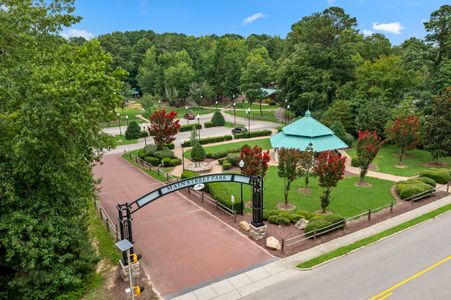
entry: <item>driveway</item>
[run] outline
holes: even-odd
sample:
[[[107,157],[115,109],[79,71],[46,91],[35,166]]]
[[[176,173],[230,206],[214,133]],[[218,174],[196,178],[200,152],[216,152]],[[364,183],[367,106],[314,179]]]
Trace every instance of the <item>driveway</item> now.
[[[154,287],[163,297],[168,298],[223,278],[271,261],[275,259],[266,251],[255,244],[246,236],[235,230],[189,200],[179,193],[174,193],[160,199],[137,212],[133,216],[133,230],[136,251],[143,255],[142,263]],[[99,195],[103,207],[112,218],[116,219],[117,213],[115,206],[119,203],[131,202],[143,195],[161,186],[162,184],[128,163],[118,155],[108,155],[102,159],[103,164],[94,167],[94,176],[102,179]]]

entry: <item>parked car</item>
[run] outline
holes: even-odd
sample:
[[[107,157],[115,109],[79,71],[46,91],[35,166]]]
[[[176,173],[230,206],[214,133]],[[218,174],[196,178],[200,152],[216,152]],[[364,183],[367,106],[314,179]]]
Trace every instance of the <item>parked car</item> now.
[[[232,134],[245,133],[247,132],[247,129],[243,127],[237,127],[232,129]]]
[[[185,119],[189,120],[193,120],[195,119],[195,115],[192,113],[186,113],[184,116]]]

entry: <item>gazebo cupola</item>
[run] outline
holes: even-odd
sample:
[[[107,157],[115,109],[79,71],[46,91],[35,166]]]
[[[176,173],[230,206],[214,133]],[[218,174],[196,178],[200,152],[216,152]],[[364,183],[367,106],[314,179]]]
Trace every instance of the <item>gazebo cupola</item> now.
[[[293,148],[301,151],[305,151],[306,147],[311,143],[315,152],[321,152],[329,150],[336,150],[349,147],[341,139],[334,135],[333,131],[312,117],[310,111],[307,110],[304,117],[282,128],[282,131],[277,134],[270,139],[272,147],[276,152],[278,148]]]

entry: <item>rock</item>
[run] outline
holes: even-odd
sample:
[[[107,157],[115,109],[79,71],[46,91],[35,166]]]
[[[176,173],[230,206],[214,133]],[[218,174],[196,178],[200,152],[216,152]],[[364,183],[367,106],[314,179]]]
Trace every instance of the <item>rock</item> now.
[[[279,241],[279,240],[274,237],[271,236],[266,239],[266,247],[271,248],[269,249],[279,250],[281,249],[281,245]]]
[[[302,218],[300,218],[295,224],[294,226],[298,229],[301,230],[303,230],[306,226],[308,222],[308,221]]]
[[[250,230],[250,226],[248,222],[244,221],[241,221],[239,224],[239,225],[244,231],[248,232]]]

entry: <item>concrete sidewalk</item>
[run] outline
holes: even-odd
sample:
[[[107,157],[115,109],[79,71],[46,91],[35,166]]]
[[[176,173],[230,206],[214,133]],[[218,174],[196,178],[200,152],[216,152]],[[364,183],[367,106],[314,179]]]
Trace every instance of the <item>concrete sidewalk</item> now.
[[[206,286],[175,298],[181,300],[233,299],[236,299],[248,295],[273,284],[290,278],[301,272],[306,272],[296,268],[298,264],[332,251],[336,249],[353,243],[391,228],[437,209],[451,203],[451,196],[448,196],[431,203],[361,230],[336,239],[294,255],[235,276]]]

